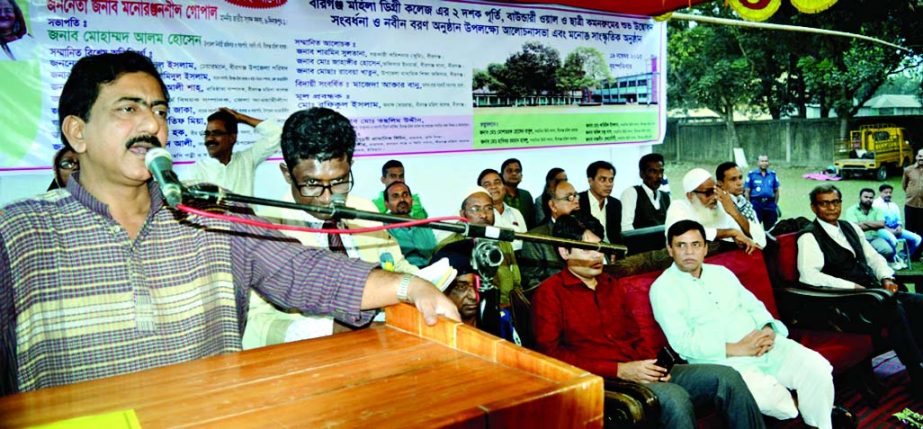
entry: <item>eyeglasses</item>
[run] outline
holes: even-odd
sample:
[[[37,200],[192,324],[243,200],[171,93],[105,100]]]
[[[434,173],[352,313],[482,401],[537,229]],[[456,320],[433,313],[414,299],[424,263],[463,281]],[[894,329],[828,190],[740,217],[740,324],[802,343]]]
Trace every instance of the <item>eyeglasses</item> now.
[[[79,165],[78,161],[74,160],[70,160],[64,159],[60,161],[59,161],[57,165],[58,169],[71,170],[75,170],[79,169]]]
[[[216,130],[214,131],[209,131],[207,130],[202,132],[202,135],[207,138],[208,137],[221,137],[226,136],[232,134],[232,133],[225,131]]]
[[[817,206],[823,207],[826,208],[830,208],[839,206],[843,203],[841,199],[833,199],[835,200],[816,201],[813,203]]]
[[[335,179],[328,184],[316,183],[296,184],[300,194],[305,197],[320,197],[326,189],[332,194],[345,194],[351,191],[353,184],[353,178],[351,170],[347,177]]]
[[[559,197],[555,197],[554,200],[561,201],[575,202],[578,198],[578,194],[576,193],[570,193],[568,194],[567,194],[563,197],[557,198]]]
[[[494,206],[489,204],[488,205],[480,206],[475,205],[467,208],[464,212],[471,214],[486,213],[494,211]]]
[[[715,188],[711,188],[709,189],[704,191],[694,190],[692,192],[702,195],[707,198],[713,196],[716,192]]]

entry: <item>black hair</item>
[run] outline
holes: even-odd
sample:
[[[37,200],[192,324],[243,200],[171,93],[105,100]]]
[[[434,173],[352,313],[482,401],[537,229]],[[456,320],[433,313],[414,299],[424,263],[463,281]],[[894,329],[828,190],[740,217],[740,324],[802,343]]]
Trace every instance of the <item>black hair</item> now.
[[[165,101],[169,102],[169,93],[158,71],[150,59],[135,51],[126,51],[118,54],[108,53],[83,57],[74,65],[61,93],[58,106],[58,113],[59,127],[63,124],[65,118],[72,115],[78,117],[87,123],[90,119],[90,112],[99,95],[101,86],[115,81],[124,74],[138,72],[145,73],[156,79],[164,96]],[[65,147],[71,147],[65,135],[61,132],[61,140]]]
[[[207,122],[216,121],[220,121],[224,123],[225,129],[228,133],[233,134],[238,134],[238,126],[237,119],[233,115],[228,112],[223,110],[220,110],[214,113],[213,113],[207,117]]]
[[[724,176],[727,171],[733,168],[737,168],[738,166],[736,163],[728,161],[720,164],[717,166],[716,171],[715,177],[718,182],[722,182],[724,180]]]
[[[809,194],[810,201],[811,205],[814,205],[816,201],[816,196],[820,194],[825,194],[829,193],[836,192],[838,196],[838,198],[842,199],[842,194],[840,190],[834,185],[830,184],[823,184],[815,187]]]
[[[390,190],[393,186],[398,185],[398,184],[403,185],[407,188],[408,192],[412,194],[412,192],[409,187],[405,182],[395,181],[385,187],[384,192],[384,199],[386,203],[389,199],[388,195]]]
[[[553,180],[555,180],[556,176],[559,174],[564,172],[565,170],[561,168],[557,167],[552,167],[547,173],[545,177],[546,186]]]
[[[858,195],[861,197],[862,194],[867,193],[871,193],[874,198],[875,192],[872,188],[865,187],[860,190]]]
[[[15,0],[9,0],[9,3],[12,7],[14,15],[14,23],[10,32],[5,35],[0,35],[0,44],[5,45],[20,39],[26,35],[27,31],[27,27],[23,12]]]
[[[487,175],[492,173],[496,174],[500,177],[501,183],[505,185],[505,181],[502,176],[499,172],[493,169],[487,168],[489,169],[484,169],[479,175],[477,179],[477,185],[481,187],[481,182],[483,178]]]
[[[671,225],[667,232],[667,246],[671,245],[673,238],[684,234],[695,229],[700,233],[704,242],[706,236],[704,227],[699,222],[686,219],[688,220],[681,220]]]
[[[333,110],[326,108],[315,107],[293,113],[285,122],[281,136],[281,148],[284,160],[290,171],[301,161],[311,159],[321,162],[345,157],[347,162],[351,163],[356,143],[356,133],[349,120],[341,114]]]
[[[437,261],[443,258],[447,259],[450,266],[458,271],[457,275],[462,275],[470,273],[478,273],[471,263],[472,254],[474,247],[474,240],[468,239],[464,239],[447,244],[436,252],[430,260]],[[447,288],[444,292],[448,292],[451,288]]]
[[[594,179],[600,169],[611,170],[615,176],[616,171],[615,167],[609,162],[600,160],[592,163],[587,167],[586,174],[588,179]]]
[[[881,192],[887,189],[893,190],[893,186],[889,184],[885,183],[885,184],[880,185],[878,189],[879,189],[879,192]]]
[[[522,164],[518,159],[514,158],[511,158],[506,160],[501,164],[501,168],[500,171],[503,172],[508,165],[514,163],[519,164],[521,169],[522,165]]]
[[[664,159],[663,155],[656,153],[650,153],[643,156],[639,159],[638,166],[639,172],[644,172],[647,164],[654,162],[659,162],[662,164],[664,163]]]
[[[389,160],[382,166],[381,170],[382,174],[381,177],[386,177],[387,173],[387,169],[388,170],[392,168],[404,168],[403,164],[400,161],[392,159],[393,160]]]
[[[594,217],[581,212],[576,212],[559,217],[554,223],[551,234],[555,237],[573,240],[583,241],[584,232],[588,230],[602,239],[604,235],[604,229],[601,223]]]

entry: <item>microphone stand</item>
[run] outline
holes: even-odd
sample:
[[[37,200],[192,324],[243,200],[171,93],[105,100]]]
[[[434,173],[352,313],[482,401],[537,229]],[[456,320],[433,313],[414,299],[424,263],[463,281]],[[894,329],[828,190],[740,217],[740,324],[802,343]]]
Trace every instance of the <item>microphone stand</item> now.
[[[298,210],[327,215],[334,218],[367,220],[390,224],[408,222],[408,218],[404,217],[354,209],[343,206],[319,206],[294,203],[248,196],[232,193],[214,185],[193,185],[182,189],[184,197],[216,203],[227,201],[255,205],[268,206]],[[624,255],[627,251],[627,246],[602,243],[593,243],[547,236],[516,232],[512,229],[464,223],[433,222],[419,225],[427,228],[458,233],[467,238],[484,238],[508,242],[519,240],[571,248],[594,250],[604,253],[617,253]]]

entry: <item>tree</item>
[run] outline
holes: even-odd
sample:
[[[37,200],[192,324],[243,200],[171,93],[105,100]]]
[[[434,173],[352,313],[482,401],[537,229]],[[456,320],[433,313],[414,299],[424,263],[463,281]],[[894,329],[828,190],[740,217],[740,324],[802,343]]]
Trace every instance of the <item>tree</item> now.
[[[732,37],[738,48],[726,51],[722,60],[731,62],[743,58],[750,64],[751,76],[755,82],[749,105],[768,112],[776,119],[784,115],[805,116],[809,102],[819,105],[823,117],[832,109],[841,120],[841,131],[845,137],[848,121],[890,76],[908,67],[907,58],[916,59],[910,54],[867,41],[823,35],[780,31],[738,28],[719,30],[719,26],[704,24],[715,28],[715,33]],[[852,0],[839,2],[828,10],[817,14],[801,14],[786,2],[769,21],[773,23],[843,31],[870,36],[917,49],[923,46],[923,34],[918,23],[923,14],[923,9],[917,5],[917,0]],[[706,2],[696,7],[695,13],[710,16],[728,17],[729,11],[717,2]],[[726,47],[729,41],[721,39],[717,43]]]
[[[706,106],[720,115],[727,126],[727,137],[730,147],[740,147],[734,123],[734,113],[737,108],[747,108],[758,86],[751,65],[743,55],[739,45],[727,27],[699,25],[673,25],[668,44],[668,97],[672,106],[687,108]]]
[[[557,50],[537,42],[528,42],[523,45],[522,51],[513,54],[506,60],[501,75],[490,73],[504,86],[511,96],[518,97],[551,93],[556,89],[556,74],[561,65],[560,55]]]
[[[589,47],[579,47],[565,57],[563,66],[557,71],[557,86],[559,91],[579,91],[585,88],[595,89],[600,81],[611,77],[604,55],[599,50]]]

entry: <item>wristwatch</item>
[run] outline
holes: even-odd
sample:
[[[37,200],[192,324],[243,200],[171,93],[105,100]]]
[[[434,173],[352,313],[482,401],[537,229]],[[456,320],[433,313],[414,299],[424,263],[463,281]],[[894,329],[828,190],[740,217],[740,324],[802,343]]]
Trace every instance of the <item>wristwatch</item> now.
[[[402,277],[397,290],[397,296],[398,300],[402,302],[406,302],[410,303],[411,301],[408,296],[408,291],[413,275],[409,274],[404,274],[404,276]]]

